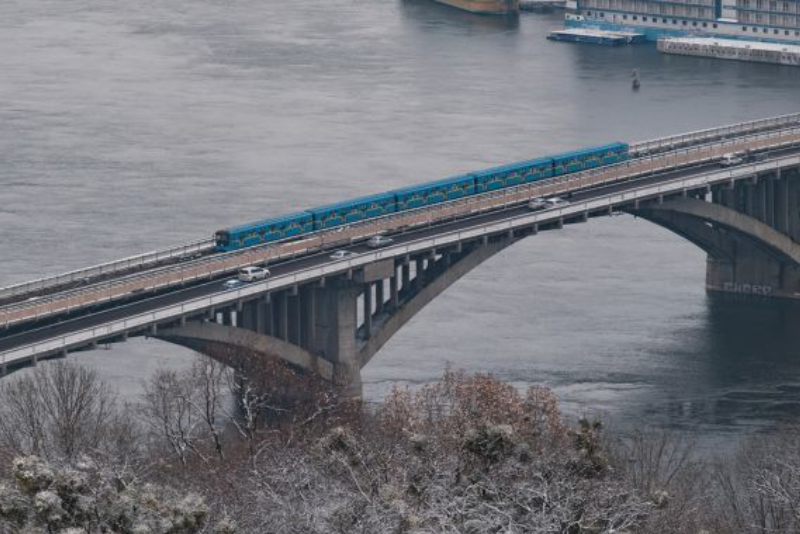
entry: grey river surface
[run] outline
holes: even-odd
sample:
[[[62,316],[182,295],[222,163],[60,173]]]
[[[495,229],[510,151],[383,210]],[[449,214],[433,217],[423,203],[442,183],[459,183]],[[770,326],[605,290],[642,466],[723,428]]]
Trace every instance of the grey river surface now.
[[[108,0],[4,0],[0,5],[0,286],[203,237],[218,228],[324,203],[553,152],[618,140],[633,141],[800,110],[800,69],[658,55],[653,45],[612,48],[551,43],[544,36],[560,24],[559,15],[524,15],[514,19],[476,17],[421,0],[313,0],[302,4],[273,0],[112,1]],[[567,414],[598,413],[626,425],[644,421],[691,431],[711,443],[731,443],[756,430],[768,430],[800,413],[800,307],[717,303],[704,294],[705,257],[697,248],[652,224],[622,215],[527,239],[477,269],[425,309],[364,370],[366,397],[378,401],[395,385],[424,383],[439,378],[447,362],[470,371],[487,371],[516,384],[544,383],[555,389]],[[74,357],[101,370],[126,395],[135,395],[147,374],[159,366],[186,366],[193,354],[159,342],[139,340]],[[632,69],[641,72],[642,90],[630,91]]]

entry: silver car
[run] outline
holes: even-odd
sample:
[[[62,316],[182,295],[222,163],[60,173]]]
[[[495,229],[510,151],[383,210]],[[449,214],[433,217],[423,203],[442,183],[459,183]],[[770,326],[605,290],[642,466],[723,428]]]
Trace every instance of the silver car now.
[[[371,248],[379,248],[391,245],[394,241],[392,238],[380,235],[376,235],[369,239],[366,245]]]
[[[341,260],[351,258],[358,255],[356,252],[345,250],[338,250],[329,256],[332,260]]]
[[[536,197],[538,198],[531,199],[528,204],[528,208],[532,211],[537,211],[545,209],[549,207],[549,205],[545,198],[541,197]]]
[[[222,285],[224,290],[233,290],[238,288],[244,285],[244,282],[243,282],[237,278],[233,279],[226,280]]]

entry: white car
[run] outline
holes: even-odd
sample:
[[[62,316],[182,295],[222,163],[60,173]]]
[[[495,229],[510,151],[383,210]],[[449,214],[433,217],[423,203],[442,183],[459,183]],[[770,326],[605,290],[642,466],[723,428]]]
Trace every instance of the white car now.
[[[392,238],[380,235],[376,235],[369,239],[366,245],[371,248],[379,248],[391,245],[394,241]]]
[[[568,205],[571,203],[562,197],[555,196],[549,197],[544,199],[550,208],[555,207]]]
[[[743,158],[738,155],[740,154],[734,153],[724,153],[718,164],[722,167],[729,167],[741,164],[744,162]]]
[[[537,211],[545,209],[550,207],[548,203],[545,198],[541,197],[536,197],[538,198],[531,199],[528,204],[528,208],[532,211]]]
[[[334,260],[341,260],[351,258],[358,255],[356,252],[345,250],[338,250],[331,254],[330,258]]]
[[[271,275],[270,271],[268,269],[256,266],[249,266],[240,269],[237,276],[238,279],[243,282],[252,282],[265,279]]]

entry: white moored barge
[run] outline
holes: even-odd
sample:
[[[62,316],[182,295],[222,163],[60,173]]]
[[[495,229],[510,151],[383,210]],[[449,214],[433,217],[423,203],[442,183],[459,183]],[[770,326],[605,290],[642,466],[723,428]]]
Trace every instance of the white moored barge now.
[[[724,39],[696,37],[685,38],[663,38],[658,40],[657,47],[662,53],[723,59],[776,64],[794,66],[800,66],[800,46],[794,45],[730,39]]]

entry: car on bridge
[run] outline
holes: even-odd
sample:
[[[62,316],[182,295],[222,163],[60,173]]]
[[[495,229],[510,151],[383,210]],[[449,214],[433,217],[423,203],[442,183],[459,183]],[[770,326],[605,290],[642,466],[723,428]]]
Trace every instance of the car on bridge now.
[[[371,248],[379,248],[391,245],[395,241],[391,238],[386,236],[379,235],[375,235],[368,240],[367,246]]]
[[[532,211],[537,211],[567,205],[571,202],[561,197],[555,196],[553,197],[538,197],[530,200],[527,207]]]
[[[329,259],[338,260],[348,259],[358,255],[357,253],[352,251],[346,250],[338,250],[331,254]]]
[[[233,278],[235,279],[230,279],[225,281],[222,285],[224,290],[234,290],[246,284],[237,278]]]
[[[746,152],[744,158],[745,162],[760,162],[765,160],[768,158],[769,154],[765,152]]]
[[[723,154],[718,164],[722,167],[729,167],[737,165],[744,163],[744,159],[737,153],[727,153]]]
[[[270,271],[266,268],[255,266],[249,266],[240,269],[237,276],[238,280],[245,282],[252,282],[265,279],[271,275]]]

